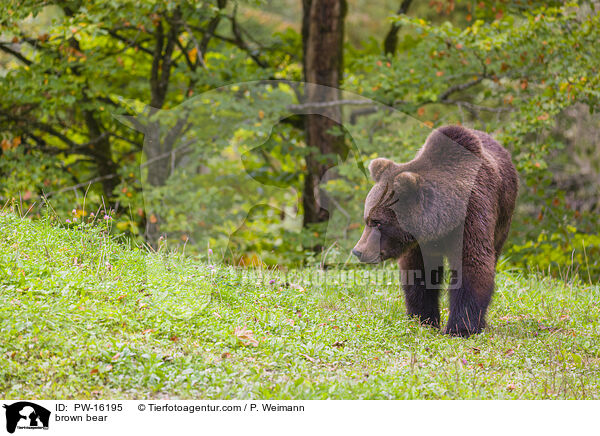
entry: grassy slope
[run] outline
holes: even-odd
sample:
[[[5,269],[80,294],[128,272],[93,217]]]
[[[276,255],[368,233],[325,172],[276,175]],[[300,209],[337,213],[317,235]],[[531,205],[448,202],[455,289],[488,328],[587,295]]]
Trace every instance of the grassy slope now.
[[[286,279],[269,272],[243,277],[240,272],[226,268],[212,270],[206,264],[175,256],[148,255],[119,246],[96,231],[67,230],[5,214],[0,216],[0,394],[6,398],[503,398],[600,398],[600,290],[599,286],[566,285],[545,279],[526,280],[509,273],[500,273],[486,333],[470,339],[450,338],[405,317],[397,282],[375,286],[345,283],[337,278],[302,288],[278,284]],[[236,327],[244,326],[253,331],[259,346],[245,345],[233,334]]]

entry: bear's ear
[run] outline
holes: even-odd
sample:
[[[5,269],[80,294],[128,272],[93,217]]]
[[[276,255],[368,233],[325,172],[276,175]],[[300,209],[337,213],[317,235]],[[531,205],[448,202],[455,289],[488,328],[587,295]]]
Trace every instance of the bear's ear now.
[[[389,166],[393,164],[391,160],[384,158],[376,158],[370,162],[369,166],[369,170],[371,177],[375,182],[379,181],[383,173]]]
[[[407,171],[399,173],[394,179],[393,188],[397,195],[402,196],[415,196],[415,198],[419,198],[417,195],[420,191],[423,182],[422,178],[419,174],[412,172]]]

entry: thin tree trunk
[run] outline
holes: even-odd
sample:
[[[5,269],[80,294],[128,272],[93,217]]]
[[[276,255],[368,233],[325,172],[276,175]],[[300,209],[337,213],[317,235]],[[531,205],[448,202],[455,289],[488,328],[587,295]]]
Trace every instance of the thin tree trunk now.
[[[393,23],[385,38],[384,43],[384,52],[387,56],[389,54],[394,55],[397,46],[398,34],[400,27],[397,23]],[[411,4],[412,0],[403,0],[402,3],[397,12],[397,16],[398,15],[406,14]]]
[[[84,115],[90,138],[100,138],[92,147],[95,149],[94,158],[99,176],[102,178],[102,186],[105,199],[108,203],[113,197],[113,193],[116,187],[121,182],[118,173],[118,165],[113,159],[111,144],[108,135],[103,135],[104,128],[94,116],[93,112],[89,110],[85,110]]]
[[[310,103],[327,101],[339,99],[343,68],[344,19],[346,12],[346,0],[303,0],[304,9],[302,31],[304,60],[303,64],[305,81],[328,87],[329,88],[306,85],[306,102]],[[329,130],[338,124],[332,119],[341,119],[339,105],[328,109],[321,115],[307,115],[305,120],[306,142],[309,150],[306,160],[307,167],[303,192],[304,222],[305,228],[308,224],[328,221],[329,215],[325,201],[319,190],[319,184],[325,174],[336,162],[336,156],[343,155],[347,152],[344,137],[330,134]]]

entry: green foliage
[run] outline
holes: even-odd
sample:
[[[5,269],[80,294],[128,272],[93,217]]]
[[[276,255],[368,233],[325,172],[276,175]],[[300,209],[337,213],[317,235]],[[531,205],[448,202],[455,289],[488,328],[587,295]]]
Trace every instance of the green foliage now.
[[[574,227],[566,225],[563,231],[549,234],[543,229],[535,241],[529,241],[522,245],[513,245],[509,250],[509,257],[517,259],[522,259],[539,271],[549,272],[557,276],[563,277],[578,274],[585,280],[597,277],[600,271],[600,236],[593,234],[581,233]]]
[[[73,207],[82,207],[84,198],[91,210],[108,203],[118,211],[116,231],[124,231],[133,236],[142,236],[146,218],[143,213],[141,175],[139,169],[143,136],[118,120],[115,116],[136,113],[135,108],[150,103],[167,107],[176,106],[188,97],[230,82],[239,82],[270,74],[269,69],[260,67],[247,54],[252,48],[231,39],[229,33],[234,18],[225,19],[218,2],[211,3],[190,1],[176,4],[166,1],[137,4],[130,1],[96,1],[89,4],[80,2],[59,2],[54,6],[44,7],[42,2],[28,2],[3,14],[0,25],[3,68],[0,88],[4,97],[0,110],[0,129],[8,142],[18,141],[20,150],[15,153],[2,152],[2,176],[11,182],[1,187],[0,196],[4,201],[30,191],[32,199],[27,208],[44,193],[61,193],[53,199],[55,208],[65,217]],[[38,168],[58,166],[64,173],[48,172],[44,189],[37,173],[27,174],[32,159],[46,159]],[[152,56],[159,46],[162,59],[166,59],[168,41],[173,44],[170,68],[166,74],[159,59]],[[203,30],[217,24],[221,38],[204,38]],[[175,19],[178,15],[186,17],[185,26]],[[162,85],[166,93],[159,99]],[[198,47],[206,45],[204,52],[200,53]]]
[[[493,133],[511,152],[521,177],[520,197],[506,251],[512,264],[524,269],[532,266],[558,274],[569,269],[597,281],[600,271],[597,263],[599,195],[595,178],[586,179],[586,188],[594,199],[585,206],[573,200],[583,188],[569,192],[559,182],[581,140],[566,134],[578,120],[563,122],[572,108],[594,112],[599,100],[598,47],[600,15],[592,2],[548,2],[462,1],[412,5],[408,15],[394,16],[388,5],[376,4],[369,8],[370,21],[364,24],[356,6],[351,4],[346,25],[350,41],[345,48],[344,88],[394,108],[393,113],[380,106],[374,114],[351,116],[359,107],[344,107],[345,133],[358,151],[335,169],[335,176],[323,186],[337,202],[331,223],[302,229],[301,224],[306,149],[301,119],[291,117],[267,132],[271,119],[286,104],[298,103],[301,91],[273,89],[256,100],[254,109],[241,99],[225,99],[202,114],[201,96],[217,95],[221,86],[269,78],[302,80],[302,45],[299,22],[290,23],[298,7],[249,3],[155,1],[147,3],[95,0],[91,2],[3,2],[0,23],[0,136],[1,203],[17,201],[21,210],[40,217],[44,193],[64,221],[73,209],[97,210],[105,205],[115,211],[112,231],[142,242],[154,218],[171,243],[185,245],[189,253],[203,253],[208,245],[227,255],[231,263],[260,259],[269,264],[296,264],[323,259],[311,247],[325,247],[331,262],[346,262],[348,249],[361,230],[362,202],[370,185],[359,166],[380,155],[401,161],[412,157],[432,127],[458,122]],[[184,109],[198,117],[173,145],[194,141],[193,157],[203,169],[178,168],[159,186],[148,189],[148,154],[143,152],[147,135],[120,116],[133,115],[148,125],[159,123],[163,140]],[[400,27],[396,56],[382,56],[382,26],[392,23]],[[234,114],[257,115],[244,125]],[[260,15],[268,7],[281,21]],[[250,207],[252,212],[241,227],[237,226]],[[239,183],[239,176],[248,176],[255,182]],[[270,205],[253,208],[261,197]],[[152,114],[147,109],[149,104],[161,110]],[[262,116],[252,111],[261,104]],[[222,158],[229,151],[236,159]]]

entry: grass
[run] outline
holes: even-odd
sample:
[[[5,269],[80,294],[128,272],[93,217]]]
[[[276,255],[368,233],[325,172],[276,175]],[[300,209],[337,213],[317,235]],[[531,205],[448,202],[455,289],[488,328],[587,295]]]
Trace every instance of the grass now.
[[[59,399],[113,398],[278,399],[487,399],[600,398],[600,287],[578,283],[565,283],[542,277],[525,277],[516,271],[500,271],[485,333],[468,339],[447,337],[406,317],[397,279],[363,283],[329,272],[326,280],[305,282],[317,273],[316,269],[285,275],[276,271],[211,267],[208,262],[173,254],[152,254],[114,242],[101,228],[67,229],[41,221],[30,221],[5,212],[0,217],[0,391],[4,398]]]

